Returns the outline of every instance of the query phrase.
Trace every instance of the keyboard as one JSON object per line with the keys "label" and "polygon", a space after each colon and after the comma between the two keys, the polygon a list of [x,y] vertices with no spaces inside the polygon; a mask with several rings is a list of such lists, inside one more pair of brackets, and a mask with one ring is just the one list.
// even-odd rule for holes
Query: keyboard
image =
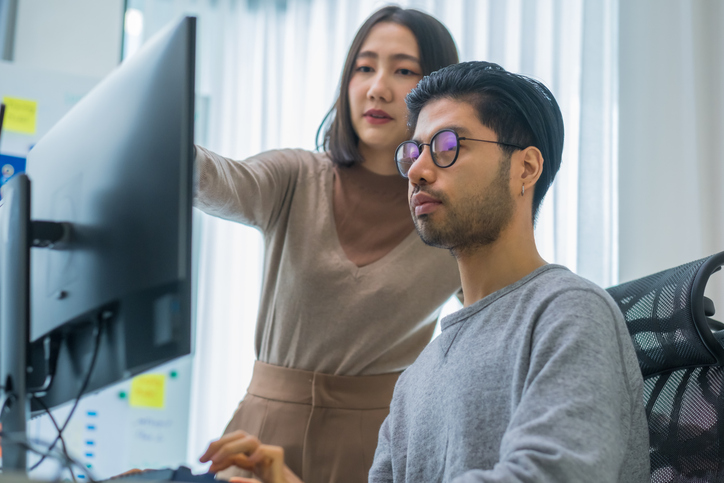
{"label": "keyboard", "polygon": [[119,476],[105,481],[109,483],[114,482],[119,483],[123,481],[132,480],[136,481],[140,480],[149,481],[171,481],[193,483],[216,483],[226,481],[224,480],[217,480],[214,473],[209,473],[194,475],[188,467],[181,466],[176,469],[167,468],[161,469],[147,470],[140,472]]}

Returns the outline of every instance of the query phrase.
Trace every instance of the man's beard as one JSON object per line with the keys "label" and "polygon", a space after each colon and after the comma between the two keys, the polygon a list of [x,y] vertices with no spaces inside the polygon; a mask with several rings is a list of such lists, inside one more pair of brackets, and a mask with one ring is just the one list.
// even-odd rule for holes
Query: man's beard
{"label": "man's beard", "polygon": [[509,189],[510,157],[501,160],[497,174],[488,187],[474,197],[462,200],[455,206],[450,205],[447,196],[432,190],[420,189],[443,202],[446,211],[444,222],[433,222],[430,215],[415,216],[414,209],[412,215],[416,228],[423,242],[431,246],[448,249],[456,256],[495,242],[512,218],[514,210],[514,202]]}

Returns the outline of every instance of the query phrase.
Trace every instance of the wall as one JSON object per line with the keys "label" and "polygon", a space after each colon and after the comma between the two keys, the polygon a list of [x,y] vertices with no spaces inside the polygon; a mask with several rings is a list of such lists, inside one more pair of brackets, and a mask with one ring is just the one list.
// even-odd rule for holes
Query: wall
{"label": "wall", "polygon": [[99,78],[107,74],[121,61],[121,54],[124,0],[18,0],[13,62],[21,66],[42,68],[62,72]]}
{"label": "wall", "polygon": [[[724,35],[720,28],[724,20],[724,3],[716,0],[640,0],[620,2],[620,25],[619,114],[620,118],[619,191],[619,274],[622,282],[684,263],[724,250],[724,199],[721,186],[724,181],[724,164],[718,155],[724,151],[724,95]],[[724,296],[720,286],[716,290]]]}

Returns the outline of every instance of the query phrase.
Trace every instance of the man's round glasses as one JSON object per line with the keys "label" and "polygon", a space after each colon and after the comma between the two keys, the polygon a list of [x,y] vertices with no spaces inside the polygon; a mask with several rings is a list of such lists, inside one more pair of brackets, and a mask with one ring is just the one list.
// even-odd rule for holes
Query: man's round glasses
{"label": "man's round glasses", "polygon": [[395,153],[395,159],[398,170],[403,177],[407,178],[410,169],[412,165],[421,155],[424,146],[430,146],[431,157],[435,165],[441,168],[446,168],[452,166],[457,159],[459,153],[460,141],[467,140],[483,142],[513,147],[517,149],[525,149],[522,147],[514,144],[463,137],[459,137],[457,133],[451,129],[443,129],[434,134],[430,143],[418,143],[414,141],[406,141],[400,144]]}

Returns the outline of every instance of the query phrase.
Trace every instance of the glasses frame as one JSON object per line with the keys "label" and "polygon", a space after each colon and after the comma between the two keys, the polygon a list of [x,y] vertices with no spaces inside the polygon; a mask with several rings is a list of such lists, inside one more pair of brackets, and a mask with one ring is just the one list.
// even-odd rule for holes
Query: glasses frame
{"label": "glasses frame", "polygon": [[[398,161],[398,153],[400,153],[404,146],[411,144],[416,146],[419,151],[419,155],[411,165],[419,159],[423,152],[424,146],[428,146],[430,149],[430,154],[434,164],[438,167],[443,169],[452,166],[456,161],[458,159],[460,147],[460,141],[468,140],[512,147],[519,150],[526,149],[521,146],[509,143],[464,137],[460,137],[455,130],[447,128],[438,131],[433,135],[429,143],[421,143],[411,140],[405,141],[398,146],[395,152],[395,162],[399,173],[405,178],[409,178],[408,174],[403,173],[403,172]],[[436,137],[440,134],[446,132],[450,132],[456,137],[456,150],[454,158],[449,164],[443,165],[439,163],[432,149],[432,145]]]}

